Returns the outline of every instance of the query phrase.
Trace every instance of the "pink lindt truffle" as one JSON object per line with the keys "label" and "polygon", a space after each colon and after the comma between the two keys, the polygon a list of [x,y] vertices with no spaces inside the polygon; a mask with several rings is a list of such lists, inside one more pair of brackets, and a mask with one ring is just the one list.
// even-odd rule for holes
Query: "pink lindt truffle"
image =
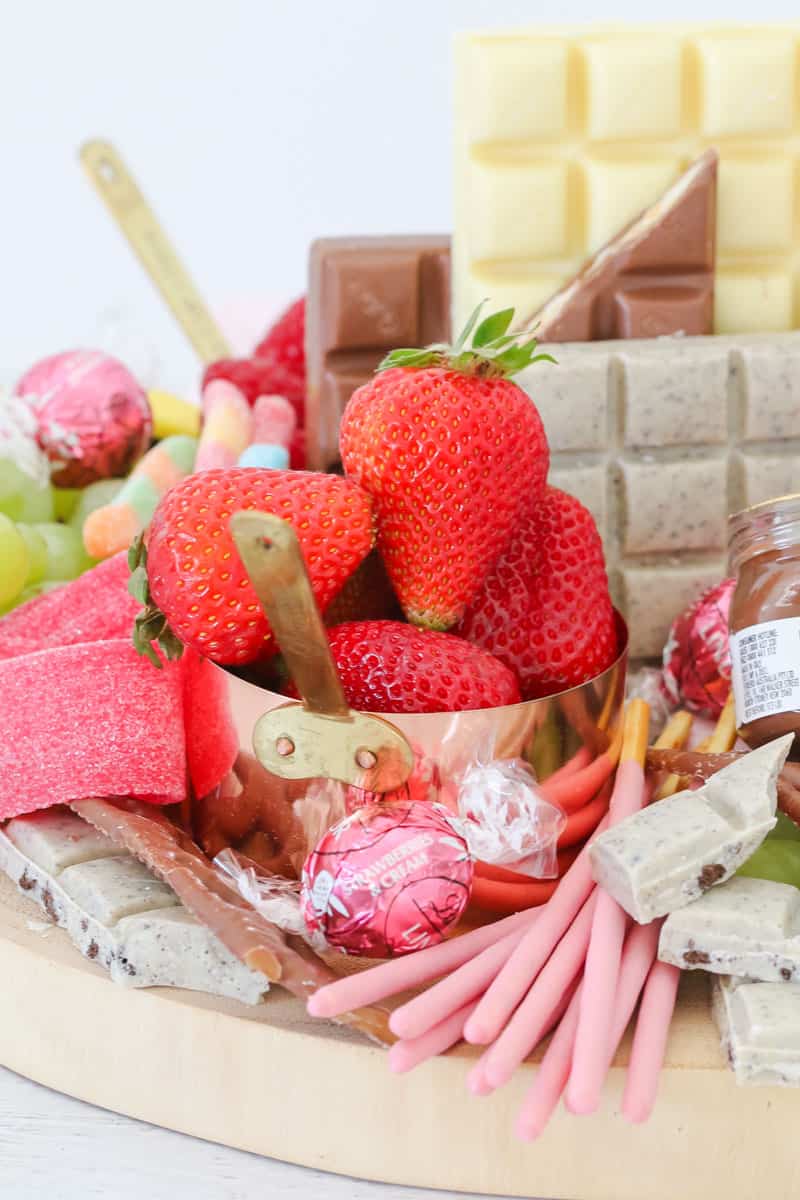
{"label": "pink lindt truffle", "polygon": [[306,861],[302,875],[301,903],[307,928],[323,934],[329,943],[346,953],[369,957],[388,957],[408,953],[442,941],[445,931],[459,919],[469,899],[473,868],[468,848],[457,821],[439,804],[404,802],[361,807],[328,830]]}
{"label": "pink lindt truffle", "polygon": [[77,350],[51,356],[38,362],[17,383],[15,392],[29,403],[37,419],[37,440],[53,465],[52,481],[57,486],[65,488],[83,487],[100,479],[124,476],[147,449],[152,436],[152,415],[146,394],[133,376],[121,362],[102,352]]}
{"label": "pink lindt truffle", "polygon": [[666,693],[675,706],[683,705],[703,715],[714,718],[719,716],[729,695],[731,684],[731,664],[728,627],[728,615],[736,580],[730,578],[708,590],[673,622],[663,654],[663,680]]}

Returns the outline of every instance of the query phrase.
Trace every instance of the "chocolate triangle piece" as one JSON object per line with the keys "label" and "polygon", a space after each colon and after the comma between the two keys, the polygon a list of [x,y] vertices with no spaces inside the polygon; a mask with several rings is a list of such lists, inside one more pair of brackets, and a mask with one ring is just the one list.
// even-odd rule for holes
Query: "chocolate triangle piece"
{"label": "chocolate triangle piece", "polygon": [[644,211],[582,267],[581,271],[543,306],[524,326],[536,327],[540,342],[588,341],[618,338],[641,338],[672,334],[700,335],[713,333],[716,214],[717,152],[712,149],[701,155],[654,205]]}

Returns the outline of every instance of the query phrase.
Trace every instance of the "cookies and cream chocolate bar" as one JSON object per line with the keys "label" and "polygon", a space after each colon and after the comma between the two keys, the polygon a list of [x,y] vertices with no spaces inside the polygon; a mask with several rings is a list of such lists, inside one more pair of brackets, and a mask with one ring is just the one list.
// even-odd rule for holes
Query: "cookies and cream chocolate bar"
{"label": "cookies and cream chocolate bar", "polygon": [[700,969],[714,973],[738,976],[768,982],[800,981],[800,890],[791,885],[749,877],[737,877],[709,892],[694,904],[670,915],[662,928],[659,947],[659,959],[686,969]]}
{"label": "cookies and cream chocolate bar", "polygon": [[681,908],[702,896],[709,888],[726,880],[759,846],[776,821],[777,778],[793,742],[790,734],[747,754],[712,777],[700,790],[681,792],[651,805],[602,833],[590,849],[594,878],[637,922],[644,924]]}
{"label": "cookies and cream chocolate bar", "polygon": [[223,946],[219,939],[180,904],[173,890],[154,876],[145,866],[71,811],[54,809],[12,819],[0,833],[0,867],[16,884],[20,891],[39,905],[50,919],[65,929],[83,955],[107,968],[113,980],[135,987],[174,986],[228,997],[249,1004],[257,1004],[270,986],[265,976],[245,966]]}
{"label": "cookies and cream chocolate bar", "polygon": [[721,1036],[722,1044],[739,1084],[793,1086],[800,1086],[800,984],[746,981],[730,977],[720,977],[715,980],[712,996],[712,1011]]}

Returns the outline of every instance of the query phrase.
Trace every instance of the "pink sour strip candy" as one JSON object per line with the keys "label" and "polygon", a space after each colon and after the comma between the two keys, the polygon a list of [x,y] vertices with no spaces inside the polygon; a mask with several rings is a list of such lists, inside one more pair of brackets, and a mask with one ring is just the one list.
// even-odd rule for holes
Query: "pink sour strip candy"
{"label": "pink sour strip candy", "polygon": [[280,395],[263,395],[256,400],[252,413],[252,430],[251,441],[255,444],[268,444],[289,447],[295,432],[297,421],[295,409],[287,399]]}
{"label": "pink sour strip candy", "polygon": [[561,940],[513,1016],[486,1055],[485,1074],[488,1083],[496,1088],[507,1083],[515,1070],[543,1037],[554,1012],[580,972],[584,962],[591,932],[597,897],[595,890],[585,902],[580,912]]}
{"label": "pink sour strip candy", "polygon": [[525,929],[518,929],[508,934],[442,980],[394,1011],[390,1019],[390,1030],[400,1038],[418,1038],[465,1004],[481,996],[523,936]]}
{"label": "pink sour strip candy", "polygon": [[308,1001],[307,1009],[310,1015],[322,1018],[334,1017],[420,985],[457,968],[515,930],[527,928],[539,915],[536,910],[526,910],[489,925],[484,926],[410,955],[399,957],[355,975],[344,977],[319,989]]}
{"label": "pink sour strip candy", "polygon": [[630,1123],[641,1123],[649,1118],[656,1098],[660,1073],[663,1065],[670,1025],[674,1010],[680,974],[678,967],[656,961],[652,967],[645,986],[636,1027],[623,1100],[622,1113]]}
{"label": "pink sour strip candy", "polygon": [[[569,927],[594,887],[588,850],[585,846],[562,879],[550,900],[541,908],[535,925],[526,932],[486,992],[465,1028],[465,1039],[475,1044],[488,1044],[497,1038],[519,1003],[526,994],[555,947]],[[607,827],[608,818],[604,818],[596,832],[600,832]]]}
{"label": "pink sour strip candy", "polygon": [[235,466],[240,455],[252,441],[253,419],[252,412],[246,398],[237,387],[225,380],[215,379],[208,383],[203,394],[204,421],[197,450],[195,471]]}
{"label": "pink sour strip candy", "polygon": [[430,1058],[442,1053],[461,1040],[465,1022],[475,1005],[474,1001],[452,1013],[445,1019],[434,1025],[419,1037],[400,1040],[389,1051],[389,1064],[392,1071],[399,1074],[409,1071]]}
{"label": "pink sour strip candy", "polygon": [[[609,1048],[611,1044],[614,1006],[623,944],[628,923],[628,916],[607,893],[600,891],[587,952],[582,999],[571,1072],[565,1102],[572,1113],[584,1115],[593,1112],[597,1107],[608,1068]],[[645,798],[645,779],[643,767],[633,759],[620,762],[610,805],[609,822],[612,826],[640,809]]]}

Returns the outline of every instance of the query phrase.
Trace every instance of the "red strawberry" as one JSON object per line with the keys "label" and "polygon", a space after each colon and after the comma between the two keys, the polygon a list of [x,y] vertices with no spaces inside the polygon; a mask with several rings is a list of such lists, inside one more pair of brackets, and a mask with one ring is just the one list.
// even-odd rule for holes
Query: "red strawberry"
{"label": "red strawberry", "polygon": [[366,489],[374,499],[378,525],[378,542],[392,585],[410,622],[430,628],[445,630],[456,623],[507,546],[515,526],[543,494],[548,466],[548,449],[541,420],[528,395],[505,376],[535,361],[535,340],[520,346],[506,331],[514,315],[511,309],[487,318],[475,331],[472,350],[464,348],[479,314],[474,315],[455,347],[396,351],[385,358],[374,379],[354,392],[341,419],[340,446],[346,472]]}
{"label": "red strawberry", "polygon": [[488,650],[516,671],[526,699],[552,694],[583,683],[610,666],[617,654],[617,637],[601,542],[592,516],[577,499],[549,486],[542,503],[526,518],[457,628],[460,634]]}
{"label": "red strawberry", "polygon": [[358,621],[402,618],[402,613],[377,550],[373,550],[346,582],[341,590],[333,599],[323,614],[325,624],[329,626],[337,625],[347,621]]}
{"label": "red strawberry", "polygon": [[284,366],[295,374],[305,379],[306,368],[305,361],[305,296],[297,300],[279,317],[256,347],[253,354],[254,358],[270,357]]}
{"label": "red strawberry", "polygon": [[187,476],[164,495],[149,526],[146,555],[133,551],[131,590],[148,606],[138,620],[137,645],[146,653],[152,640],[160,639],[168,652],[179,653],[181,642],[220,664],[246,664],[265,658],[276,650],[274,638],[238,555],[229,527],[230,516],[238,510],[251,509],[275,514],[291,522],[299,537],[317,603],[323,610],[373,547],[373,518],[369,498],[356,484],[337,476],[301,472],[235,468],[228,470],[210,470]]}
{"label": "red strawberry", "polygon": [[517,703],[520,698],[518,683],[513,672],[490,654],[449,634],[420,629],[397,621],[357,621],[342,624],[327,631],[332,652],[349,704],[357,710],[390,713],[461,711]]}

